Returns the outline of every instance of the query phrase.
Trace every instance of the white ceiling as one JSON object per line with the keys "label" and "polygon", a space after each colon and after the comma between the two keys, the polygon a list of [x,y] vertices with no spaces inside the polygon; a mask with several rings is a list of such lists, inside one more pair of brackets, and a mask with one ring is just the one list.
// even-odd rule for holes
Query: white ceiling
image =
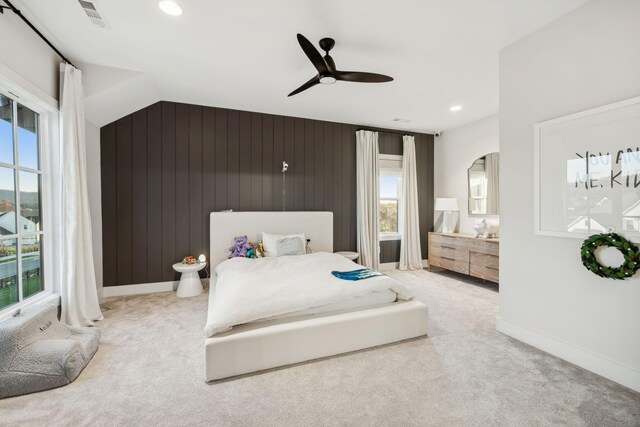
{"label": "white ceiling", "polygon": [[[95,0],[110,28],[101,29],[90,22],[76,0],[20,0],[18,5],[68,57],[84,70],[87,96],[87,116],[100,126],[158,99],[392,128],[429,132],[449,129],[498,112],[498,54],[501,49],[583,4],[586,0],[291,0],[177,0],[185,10],[181,17],[171,17],[160,11],[155,0]],[[286,95],[313,76],[316,72],[296,42],[298,31],[315,43],[325,35],[337,40],[332,55],[339,69],[376,72],[394,76],[395,82],[380,84],[363,84],[339,82],[330,86],[318,86],[289,99]],[[463,105],[462,112],[450,113],[449,107],[455,104]],[[409,123],[394,123],[393,118],[409,119]]]}

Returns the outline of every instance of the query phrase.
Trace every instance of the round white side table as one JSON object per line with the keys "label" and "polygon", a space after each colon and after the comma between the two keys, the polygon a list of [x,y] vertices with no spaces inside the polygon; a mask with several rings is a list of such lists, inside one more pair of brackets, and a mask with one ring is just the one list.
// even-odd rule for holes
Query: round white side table
{"label": "round white side table", "polygon": [[203,288],[201,280],[198,273],[201,270],[206,266],[206,261],[205,263],[195,264],[190,264],[176,263],[173,265],[173,269],[181,274],[181,278],[178,285],[177,294],[178,297],[191,297],[199,295],[203,292]]}
{"label": "round white side table", "polygon": [[335,252],[335,253],[344,257],[350,260],[355,262],[358,258],[360,253],[348,251],[337,251],[339,252]]}

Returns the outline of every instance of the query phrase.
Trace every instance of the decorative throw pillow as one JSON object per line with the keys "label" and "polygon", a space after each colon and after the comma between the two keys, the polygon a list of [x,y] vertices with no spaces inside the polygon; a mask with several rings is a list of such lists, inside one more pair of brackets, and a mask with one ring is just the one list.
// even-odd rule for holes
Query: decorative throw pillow
{"label": "decorative throw pillow", "polygon": [[[306,241],[304,233],[287,235],[278,235],[262,232],[262,241],[266,257],[275,257],[283,255],[279,253],[278,246],[279,248],[278,240],[287,238],[291,239],[295,239],[299,240],[302,247],[302,252],[304,255],[305,249],[305,243]],[[286,251],[293,250],[292,243],[286,243]]]}
{"label": "decorative throw pillow", "polygon": [[294,255],[301,255],[306,253],[304,245],[303,240],[297,237],[284,237],[276,241],[276,248],[277,256]]}

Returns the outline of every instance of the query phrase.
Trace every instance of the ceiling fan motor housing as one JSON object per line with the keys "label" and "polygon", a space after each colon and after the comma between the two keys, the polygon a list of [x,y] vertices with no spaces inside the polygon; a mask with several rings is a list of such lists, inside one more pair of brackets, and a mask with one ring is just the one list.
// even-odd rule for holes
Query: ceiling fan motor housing
{"label": "ceiling fan motor housing", "polygon": [[324,38],[320,40],[319,44],[322,50],[328,53],[335,45],[335,43],[334,39],[330,38]]}

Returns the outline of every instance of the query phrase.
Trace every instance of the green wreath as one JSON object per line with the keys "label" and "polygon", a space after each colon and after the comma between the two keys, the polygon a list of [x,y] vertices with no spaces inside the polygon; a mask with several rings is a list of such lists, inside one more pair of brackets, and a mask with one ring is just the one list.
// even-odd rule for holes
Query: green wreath
{"label": "green wreath", "polygon": [[[636,245],[616,233],[609,233],[605,234],[598,234],[591,236],[584,241],[581,250],[582,263],[588,270],[601,277],[622,280],[633,276],[640,267],[640,251]],[[599,246],[606,246],[615,248],[622,253],[624,260],[623,264],[618,267],[612,267],[601,265],[596,258],[595,251]]]}

